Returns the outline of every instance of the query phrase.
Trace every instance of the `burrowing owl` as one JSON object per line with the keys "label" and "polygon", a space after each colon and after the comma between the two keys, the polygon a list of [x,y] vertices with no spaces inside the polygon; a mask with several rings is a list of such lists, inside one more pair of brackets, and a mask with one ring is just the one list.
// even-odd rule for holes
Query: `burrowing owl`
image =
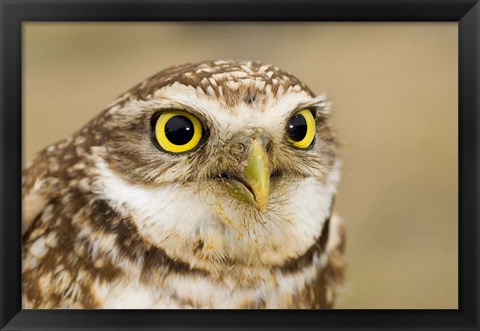
{"label": "burrowing owl", "polygon": [[23,194],[23,306],[29,308],[327,308],[333,305],[336,284],[342,279],[344,265],[342,256],[345,238],[342,223],[331,213],[339,175],[335,141],[329,118],[329,104],[324,96],[315,96],[303,82],[277,67],[256,62],[208,61],[169,68],[140,83],[118,99],[77,133],[41,151],[24,171]]}

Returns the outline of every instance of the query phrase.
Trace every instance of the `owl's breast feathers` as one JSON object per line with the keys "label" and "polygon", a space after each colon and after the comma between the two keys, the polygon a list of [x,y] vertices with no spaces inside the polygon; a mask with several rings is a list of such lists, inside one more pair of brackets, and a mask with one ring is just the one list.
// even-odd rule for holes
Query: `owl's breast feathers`
{"label": "owl's breast feathers", "polygon": [[[71,137],[43,150],[24,171],[22,193],[24,207],[22,225],[23,241],[23,307],[28,308],[179,308],[183,307],[204,308],[328,308],[333,305],[336,285],[342,281],[344,268],[343,253],[345,245],[345,231],[341,220],[330,212],[326,218],[317,220],[323,225],[319,233],[314,233],[315,241],[294,257],[285,258],[280,264],[266,266],[239,264],[231,260],[218,259],[210,263],[196,264],[171,255],[141,235],[133,214],[123,212],[98,192],[96,185],[99,153],[110,138],[104,127],[109,116],[100,116]],[[225,68],[211,71],[203,69],[188,76],[174,68],[166,75],[153,77],[147,84],[139,85],[118,102],[124,102],[135,96],[147,97],[156,89],[174,79],[193,80],[200,86],[213,77],[220,80],[228,76],[220,74]],[[284,74],[275,71],[269,78],[273,83]],[[303,84],[289,76],[288,80],[294,85]],[[237,72],[237,66],[230,71]]]}

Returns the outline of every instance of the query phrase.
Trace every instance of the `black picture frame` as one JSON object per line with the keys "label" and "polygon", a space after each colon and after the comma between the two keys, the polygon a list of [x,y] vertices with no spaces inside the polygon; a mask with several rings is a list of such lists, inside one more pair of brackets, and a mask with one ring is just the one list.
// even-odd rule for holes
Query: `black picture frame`
{"label": "black picture frame", "polygon": [[[0,265],[0,330],[101,329],[145,330],[190,329],[275,329],[279,330],[302,329],[435,329],[480,330],[479,288],[479,237],[479,186],[480,42],[480,3],[472,0],[438,0],[370,1],[338,0],[334,1],[308,0],[251,1],[245,0],[223,1],[217,0],[187,1],[135,0],[112,1],[0,0],[1,25],[0,152]],[[22,109],[22,22],[50,22],[55,21],[291,21],[455,21],[459,23],[459,201],[459,310],[328,310],[322,311],[300,310],[45,310],[21,310],[21,221]]]}

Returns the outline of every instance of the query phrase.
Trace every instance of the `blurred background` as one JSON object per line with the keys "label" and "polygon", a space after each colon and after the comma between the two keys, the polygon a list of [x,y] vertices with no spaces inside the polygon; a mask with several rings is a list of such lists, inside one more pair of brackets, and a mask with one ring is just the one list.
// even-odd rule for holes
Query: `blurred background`
{"label": "blurred background", "polygon": [[316,93],[325,92],[333,102],[333,118],[342,144],[343,176],[336,202],[336,210],[345,219],[348,229],[347,257],[349,265],[346,284],[341,291],[337,308],[369,309],[408,308],[458,308],[457,241],[457,142],[457,23],[119,23],[27,23],[23,25],[24,96],[24,163],[32,159],[34,153],[80,128],[120,94],[145,78],[171,65],[208,59],[247,59],[273,63],[299,77]]}

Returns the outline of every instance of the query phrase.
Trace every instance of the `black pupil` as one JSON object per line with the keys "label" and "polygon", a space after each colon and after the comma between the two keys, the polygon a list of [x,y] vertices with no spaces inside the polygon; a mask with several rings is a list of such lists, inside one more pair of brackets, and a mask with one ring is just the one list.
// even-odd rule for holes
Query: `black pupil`
{"label": "black pupil", "polygon": [[172,143],[178,145],[182,145],[186,144],[191,141],[194,135],[194,126],[191,120],[184,116],[179,115],[173,117],[169,119],[165,125],[165,134],[168,140]]}
{"label": "black pupil", "polygon": [[297,114],[290,120],[288,125],[287,132],[287,133],[291,140],[295,141],[296,142],[300,141],[304,139],[307,133],[307,123],[305,118],[303,115]]}

